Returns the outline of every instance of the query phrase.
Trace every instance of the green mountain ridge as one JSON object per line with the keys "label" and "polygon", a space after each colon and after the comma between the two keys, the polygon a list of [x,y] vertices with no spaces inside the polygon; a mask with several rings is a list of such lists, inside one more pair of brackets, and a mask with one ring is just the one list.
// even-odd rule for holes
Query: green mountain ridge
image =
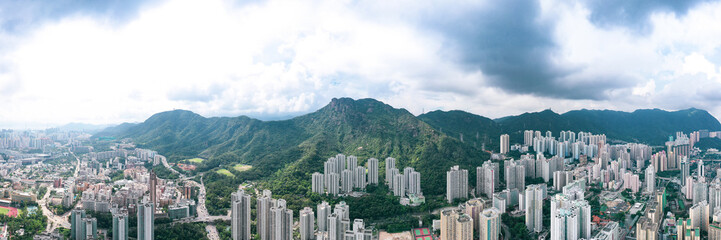
{"label": "green mountain ridge", "polygon": [[[278,196],[286,199],[294,210],[316,203],[317,197],[309,200],[311,173],[322,172],[324,160],[339,153],[357,156],[362,167],[369,157],[379,158],[379,183],[384,181],[384,159],[391,156],[397,159],[397,168],[413,167],[421,173],[422,190],[426,196],[442,196],[445,192],[445,171],[454,164],[469,170],[469,185],[475,186],[475,168],[491,156],[481,148],[497,151],[499,135],[503,133],[511,133],[513,143],[522,141],[522,130],[530,129],[543,131],[552,130],[556,136],[560,130],[587,131],[606,134],[610,138],[628,141],[635,140],[654,144],[663,142],[670,133],[702,129],[721,130],[721,124],[706,111],[693,109],[670,112],[655,109],[626,112],[590,110],[580,110],[559,114],[549,110],[506,117],[494,120],[463,111],[435,111],[416,116],[404,109],[398,109],[374,99],[337,98],[317,111],[290,119],[278,121],[262,121],[244,116],[206,118],[190,111],[180,110],[159,113],[138,124],[122,124],[99,133],[94,137],[109,136],[120,138],[131,138],[141,147],[155,150],[174,161],[199,156],[208,159],[198,165],[197,172],[205,172],[209,205],[227,207],[230,194],[238,184],[248,180],[259,181],[262,187],[271,189]],[[253,165],[252,169],[239,173],[231,167],[238,163]],[[235,175],[231,178],[217,174],[210,170],[225,168]],[[222,209],[208,209],[219,214]]]}

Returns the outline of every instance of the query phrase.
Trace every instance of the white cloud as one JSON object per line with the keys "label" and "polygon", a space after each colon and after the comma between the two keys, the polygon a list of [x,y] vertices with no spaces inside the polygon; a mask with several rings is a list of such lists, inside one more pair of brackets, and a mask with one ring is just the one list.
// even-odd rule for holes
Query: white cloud
{"label": "white cloud", "polygon": [[[582,4],[551,0],[542,1],[542,21],[555,22],[555,39],[558,50],[553,57],[555,64],[577,70],[562,80],[567,84],[593,88],[600,78],[617,87],[605,93],[607,100],[571,100],[512,93],[487,85],[482,70],[460,67],[453,52],[448,50],[448,36],[426,29],[418,22],[424,13],[445,5],[432,1],[387,4],[381,1],[354,3],[342,1],[293,1],[275,0],[238,6],[223,0],[196,1],[180,0],[154,4],[123,24],[110,23],[104,19],[76,14],[41,26],[20,36],[0,31],[0,97],[4,107],[0,114],[0,127],[27,123],[39,125],[71,122],[114,123],[125,121],[141,121],[156,112],[179,108],[188,109],[207,116],[266,115],[279,116],[313,111],[325,104],[333,97],[373,97],[417,114],[436,109],[460,109],[491,117],[498,117],[549,108],[559,112],[582,108],[598,108],[620,110],[655,107],[675,109],[693,106],[713,110],[717,117],[721,115],[717,100],[703,101],[714,94],[707,89],[718,89],[721,71],[711,56],[721,54],[721,29],[713,26],[721,20],[721,4],[702,4],[681,18],[670,14],[653,14],[650,20],[654,30],[649,35],[638,35],[621,27],[599,28],[588,21],[589,11]],[[678,83],[692,78],[697,85]],[[679,96],[699,96],[680,102]],[[482,6],[493,2],[465,3]],[[688,76],[702,72],[706,77]]]}

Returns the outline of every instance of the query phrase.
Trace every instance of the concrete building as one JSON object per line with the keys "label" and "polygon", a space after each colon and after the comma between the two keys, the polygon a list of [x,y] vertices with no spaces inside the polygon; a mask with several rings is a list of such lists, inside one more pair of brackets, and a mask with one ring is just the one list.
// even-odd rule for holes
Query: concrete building
{"label": "concrete building", "polygon": [[324,200],[321,204],[317,205],[317,214],[318,224],[317,222],[319,232],[327,232],[328,230],[328,217],[332,212],[331,206],[325,201]]}
{"label": "concrete building", "polygon": [[324,184],[325,180],[325,176],[323,174],[316,172],[312,174],[312,192],[318,193],[319,194],[323,194],[325,193]]}
{"label": "concrete building", "polygon": [[293,214],[292,210],[287,209],[285,200],[279,198],[276,202],[276,206],[270,208],[269,226],[270,232],[270,240],[291,240],[293,232],[292,230],[293,224]]}
{"label": "concrete building", "polygon": [[691,221],[691,226],[694,228],[698,228],[702,231],[708,231],[709,227],[709,206],[706,201],[702,201],[695,204],[689,209],[689,218]]}
{"label": "concrete building", "polygon": [[378,170],[379,172],[378,163],[378,159],[374,158],[370,158],[367,163],[368,173],[368,184],[378,184]]}
{"label": "concrete building", "polygon": [[231,228],[232,234],[231,236],[233,240],[251,240],[251,196],[247,194],[242,190],[238,190],[237,192],[231,194]]}
{"label": "concrete building", "polygon": [[86,217],[86,214],[84,210],[80,209],[73,209],[71,212],[71,216],[70,220],[71,226],[71,239],[81,239],[84,237],[83,224],[82,219]]}
{"label": "concrete building", "polygon": [[113,221],[112,224],[112,240],[127,240],[129,233],[128,229],[129,229],[128,217],[127,212],[119,209],[114,209],[112,212]]}
{"label": "concrete building", "polygon": [[396,159],[391,157],[389,157],[385,159],[385,164],[386,184],[391,184],[393,176],[392,173],[391,169],[397,168],[396,167]]}
{"label": "concrete building", "polygon": [[529,231],[541,232],[543,228],[543,221],[542,223],[543,216],[542,209],[544,196],[544,192],[541,186],[544,184],[528,185],[525,191],[524,198],[525,202],[524,205],[526,213],[525,216],[525,220],[526,226]]}
{"label": "concrete building", "polygon": [[497,208],[489,208],[482,211],[479,215],[479,219],[478,224],[480,240],[498,240],[499,238],[501,224],[500,213]]}
{"label": "concrete building", "polygon": [[[257,216],[256,223],[257,228],[257,233],[260,237],[261,240],[270,240],[271,231],[270,224],[270,216],[271,214],[270,209],[276,205],[276,201],[272,197],[272,192],[269,190],[263,190],[262,196],[257,199],[256,216]],[[336,173],[330,174],[332,175]]]}
{"label": "concrete building", "polygon": [[517,161],[511,160],[505,162],[504,166],[505,170],[504,175],[505,176],[506,186],[507,189],[516,189],[519,191],[523,191],[525,188],[525,175],[526,173],[524,165]]}
{"label": "concrete building", "polygon": [[360,189],[365,189],[366,185],[367,185],[366,174],[366,168],[361,166],[357,166],[354,170],[354,175],[353,179],[354,187]]}
{"label": "concrete building", "polygon": [[137,240],[154,240],[154,217],[155,205],[148,199],[144,199],[143,203],[138,205],[137,212]]}
{"label": "concrete building", "polygon": [[505,154],[509,152],[509,136],[508,134],[504,134],[500,136],[500,152],[501,154]]}
{"label": "concrete building", "polygon": [[327,180],[328,178],[327,184],[328,182],[327,189],[327,193],[330,195],[334,196],[338,196],[340,192],[340,175],[335,173],[331,173],[329,174]]}
{"label": "concrete building", "polygon": [[422,195],[421,186],[421,177],[420,173],[415,171],[411,171],[410,173],[409,171],[409,176],[407,177],[408,181],[408,185],[407,194],[409,194]]}
{"label": "concrete building", "polygon": [[457,165],[452,167],[447,173],[447,194],[446,198],[449,203],[453,202],[454,199],[464,199],[468,198],[468,171],[464,169],[460,169]]}
{"label": "concrete building", "polygon": [[458,209],[454,209],[450,210],[443,210],[441,213],[441,239],[448,240],[473,240],[473,219],[469,215],[465,214],[462,210]]}
{"label": "concrete building", "polygon": [[499,163],[494,163],[489,160],[485,162],[481,166],[476,168],[476,194],[483,194],[490,199],[492,197],[496,187],[498,186],[500,173],[499,170]]}
{"label": "concrete building", "polygon": [[315,239],[314,229],[315,223],[314,214],[313,210],[309,207],[305,207],[305,208],[301,210],[299,214],[300,228],[300,234],[301,240],[310,240]]}
{"label": "concrete building", "polygon": [[654,193],[655,191],[655,182],[656,184],[655,175],[656,173],[654,165],[650,165],[650,166],[646,168],[645,175],[646,188],[646,192],[650,193]]}
{"label": "concrete building", "polygon": [[404,197],[406,193],[406,178],[401,174],[395,174],[393,182],[393,192],[394,196],[397,196]]}
{"label": "concrete building", "polygon": [[341,192],[346,194],[352,192],[354,187],[353,178],[353,171],[346,169],[341,172]]}

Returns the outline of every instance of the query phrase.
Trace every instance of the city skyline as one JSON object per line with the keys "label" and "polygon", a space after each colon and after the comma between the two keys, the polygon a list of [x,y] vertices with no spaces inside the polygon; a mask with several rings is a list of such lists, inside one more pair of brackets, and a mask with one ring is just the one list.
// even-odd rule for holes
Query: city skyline
{"label": "city skyline", "polygon": [[374,98],[417,114],[434,110],[462,110],[492,118],[550,109],[560,113],[581,108],[629,111],[650,108],[676,110],[694,107],[707,110],[715,116],[721,116],[721,47],[721,29],[712,27],[721,19],[721,3],[715,1],[653,2],[646,4],[549,0],[545,1],[467,2],[451,4],[443,2],[368,2],[265,1],[242,3],[219,1],[109,1],[100,3],[35,1],[28,3],[0,3],[0,100],[6,108],[0,115],[0,128],[46,128],[73,122],[108,124],[142,121],[154,113],[175,109],[187,109],[208,117],[246,115],[262,119],[281,119],[314,111],[335,97]]}

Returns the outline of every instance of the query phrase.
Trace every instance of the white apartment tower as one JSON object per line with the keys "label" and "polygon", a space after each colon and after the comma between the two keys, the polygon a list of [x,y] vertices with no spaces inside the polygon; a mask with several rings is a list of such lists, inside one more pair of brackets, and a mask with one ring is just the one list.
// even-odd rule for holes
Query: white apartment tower
{"label": "white apartment tower", "polygon": [[447,173],[447,200],[450,204],[455,199],[459,198],[463,199],[468,198],[468,171],[464,169],[460,169],[458,165],[452,167]]}
{"label": "white apartment tower", "polygon": [[509,136],[508,134],[504,134],[500,136],[500,152],[501,154],[505,154],[509,152]]}
{"label": "white apartment tower", "polygon": [[309,207],[305,207],[305,208],[301,210],[299,214],[300,226],[300,234],[301,240],[310,240],[315,239],[314,230],[315,221],[314,218],[314,214],[313,210]]}
{"label": "white apartment tower", "polygon": [[251,196],[247,194],[242,190],[231,194],[231,220],[232,240],[251,240]]}

